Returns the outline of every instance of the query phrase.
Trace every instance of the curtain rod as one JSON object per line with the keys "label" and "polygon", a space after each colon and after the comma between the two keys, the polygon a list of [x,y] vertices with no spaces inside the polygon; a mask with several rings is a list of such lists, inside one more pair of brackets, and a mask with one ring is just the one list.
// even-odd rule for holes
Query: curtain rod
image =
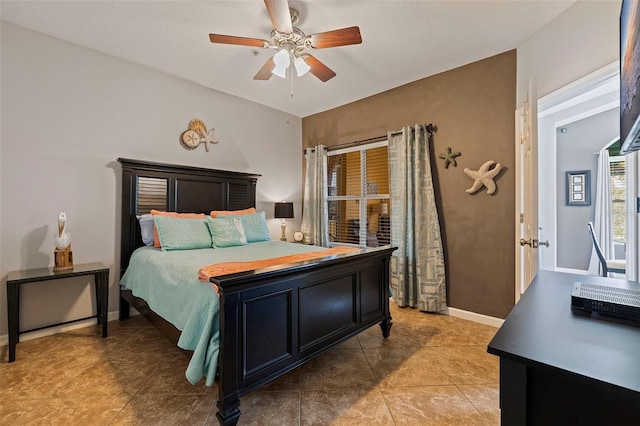
{"label": "curtain rod", "polygon": [[[327,151],[337,150],[345,148],[358,146],[381,141],[388,139],[388,135],[382,135],[366,139],[354,141],[328,147],[327,146]],[[430,123],[425,125],[426,131],[432,134],[437,131],[437,127]],[[401,134],[403,130],[391,132],[391,135],[394,136]],[[314,150],[314,148],[306,148],[309,149]]]}

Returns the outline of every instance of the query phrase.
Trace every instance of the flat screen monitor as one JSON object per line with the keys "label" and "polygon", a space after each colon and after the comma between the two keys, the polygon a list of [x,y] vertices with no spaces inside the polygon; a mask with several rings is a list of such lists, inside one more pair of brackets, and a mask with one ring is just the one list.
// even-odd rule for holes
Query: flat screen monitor
{"label": "flat screen monitor", "polygon": [[620,136],[622,142],[621,155],[640,150],[640,36],[640,8],[638,0],[623,0],[620,17]]}

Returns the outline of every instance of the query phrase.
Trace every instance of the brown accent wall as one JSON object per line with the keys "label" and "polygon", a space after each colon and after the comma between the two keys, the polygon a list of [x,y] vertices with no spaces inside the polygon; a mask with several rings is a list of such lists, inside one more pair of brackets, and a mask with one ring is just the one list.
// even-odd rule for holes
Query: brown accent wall
{"label": "brown accent wall", "polygon": [[[505,319],[514,304],[515,247],[515,179],[514,114],[516,103],[516,51],[512,50],[465,66],[422,79],[376,95],[327,111],[302,118],[303,148],[323,144],[330,146],[378,136],[418,123],[433,123],[437,128],[431,148],[431,159],[444,243],[448,288],[448,306]],[[503,169],[496,179],[498,190],[491,196],[483,189],[472,195],[464,193],[474,182],[462,172],[465,167],[476,171],[487,159],[502,163]],[[458,166],[445,169],[443,160],[438,159],[438,154],[445,152],[447,146],[463,154],[457,160]]]}

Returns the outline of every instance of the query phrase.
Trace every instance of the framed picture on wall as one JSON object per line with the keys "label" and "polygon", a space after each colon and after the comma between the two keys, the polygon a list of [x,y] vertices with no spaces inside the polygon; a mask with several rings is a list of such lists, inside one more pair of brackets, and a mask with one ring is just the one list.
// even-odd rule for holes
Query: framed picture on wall
{"label": "framed picture on wall", "polygon": [[588,206],[591,204],[590,189],[590,170],[583,170],[579,171],[566,171],[566,206]]}

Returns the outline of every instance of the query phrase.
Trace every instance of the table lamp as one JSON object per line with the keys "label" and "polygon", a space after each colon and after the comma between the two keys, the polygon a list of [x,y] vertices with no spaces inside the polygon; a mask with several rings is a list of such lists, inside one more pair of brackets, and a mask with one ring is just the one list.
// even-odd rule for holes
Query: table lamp
{"label": "table lamp", "polygon": [[290,219],[294,218],[293,202],[280,202],[276,203],[275,202],[274,218],[282,219],[281,227],[282,233],[280,240],[282,241],[286,241],[286,234],[285,236],[286,226],[285,219]]}

